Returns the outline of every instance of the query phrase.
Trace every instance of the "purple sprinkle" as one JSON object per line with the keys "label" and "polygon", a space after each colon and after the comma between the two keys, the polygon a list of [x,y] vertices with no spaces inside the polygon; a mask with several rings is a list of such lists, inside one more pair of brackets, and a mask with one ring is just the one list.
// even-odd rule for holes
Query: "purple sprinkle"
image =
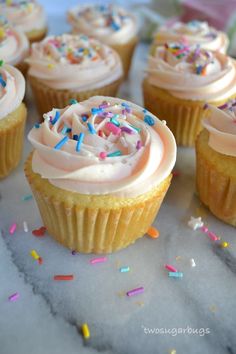
{"label": "purple sprinkle", "polygon": [[228,107],[228,104],[226,103],[220,106],[217,107],[220,109],[224,109]]}
{"label": "purple sprinkle", "polygon": [[12,302],[17,300],[20,296],[19,293],[15,293],[11,295],[8,297],[8,300]]}
{"label": "purple sprinkle", "polygon": [[138,287],[140,288],[136,288],[127,292],[126,295],[130,297],[144,292],[144,288],[142,287]]}
{"label": "purple sprinkle", "polygon": [[71,254],[74,255],[76,255],[76,251],[74,250],[72,250]]}
{"label": "purple sprinkle", "polygon": [[209,106],[206,102],[203,107],[204,110],[206,110]]}
{"label": "purple sprinkle", "polygon": [[101,109],[104,109],[108,107],[110,105],[108,103],[104,101],[103,103],[99,105],[100,110]]}
{"label": "purple sprinkle", "polygon": [[121,131],[129,134],[134,134],[134,131],[131,129],[127,127],[121,127]]}
{"label": "purple sprinkle", "polygon": [[139,140],[138,140],[136,145],[136,149],[139,150],[143,147],[141,146],[143,146],[141,141]]}

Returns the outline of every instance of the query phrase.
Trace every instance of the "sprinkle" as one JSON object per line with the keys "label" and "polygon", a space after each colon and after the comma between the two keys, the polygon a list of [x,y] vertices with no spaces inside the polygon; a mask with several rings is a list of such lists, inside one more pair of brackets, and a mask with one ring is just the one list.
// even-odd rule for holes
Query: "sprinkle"
{"label": "sprinkle", "polygon": [[210,231],[208,231],[207,234],[209,238],[213,241],[215,241],[219,240],[219,237],[214,233]]}
{"label": "sprinkle", "polygon": [[51,120],[51,124],[53,125],[57,122],[60,117],[60,111],[56,111],[54,118]]}
{"label": "sprinkle", "polygon": [[174,177],[178,177],[180,174],[181,173],[177,170],[176,170],[172,171],[173,178]]}
{"label": "sprinkle", "polygon": [[57,143],[54,147],[55,150],[60,150],[63,145],[65,145],[69,139],[68,135],[67,137],[66,135],[64,138]]}
{"label": "sprinkle", "polygon": [[177,272],[177,270],[174,266],[167,264],[165,264],[165,268],[171,272]]}
{"label": "sprinkle", "polygon": [[198,229],[199,228],[200,228],[204,225],[202,221],[201,217],[195,218],[191,216],[190,220],[188,222],[188,226],[194,230],[194,231]]}
{"label": "sprinkle", "polygon": [[111,28],[115,31],[119,31],[120,30],[120,26],[114,22],[111,23]]}
{"label": "sprinkle", "polygon": [[40,124],[38,123],[37,122],[34,126],[34,128],[38,129],[39,127],[40,129]]}
{"label": "sprinkle", "polygon": [[78,140],[79,136],[76,134],[73,135],[73,140],[79,141]]}
{"label": "sprinkle", "polygon": [[29,230],[28,229],[28,225],[26,221],[25,222],[24,220],[23,225],[24,232],[28,232]]}
{"label": "sprinkle", "polygon": [[26,194],[28,195],[24,195],[21,199],[23,201],[27,201],[32,199],[33,198],[32,194]]}
{"label": "sprinkle", "polygon": [[38,260],[39,265],[42,265],[43,263],[43,258],[41,257],[39,257]]}
{"label": "sprinkle", "polygon": [[78,139],[76,146],[76,151],[79,152],[81,147],[81,145],[83,142],[85,134],[84,133],[80,133]]}
{"label": "sprinkle", "polygon": [[138,128],[130,124],[129,126],[135,130],[135,131],[140,132],[141,130],[141,128]]}
{"label": "sprinkle", "polygon": [[4,61],[2,60],[0,60],[0,67],[2,67],[4,63]]}
{"label": "sprinkle", "polygon": [[196,264],[194,259],[192,258],[191,257],[190,262],[191,267],[196,267]]}
{"label": "sprinkle", "polygon": [[130,127],[123,126],[122,128],[121,126],[121,131],[128,134],[134,134],[134,130],[129,128]]}
{"label": "sprinkle", "polygon": [[32,257],[33,258],[36,260],[38,260],[40,257],[36,251],[35,250],[31,250],[30,254]]}
{"label": "sprinkle", "polygon": [[144,287],[138,287],[140,288],[136,288],[127,292],[126,295],[129,297],[136,295],[137,295],[144,292]]}
{"label": "sprinkle", "polygon": [[180,278],[184,277],[183,276],[183,273],[181,272],[170,272],[168,273],[169,277]]}
{"label": "sprinkle", "polygon": [[144,122],[151,126],[153,126],[155,123],[154,119],[149,115],[145,115],[144,118]]}
{"label": "sprinkle", "polygon": [[50,63],[46,66],[50,69],[52,69],[56,66],[54,64]]}
{"label": "sprinkle", "polygon": [[106,262],[107,260],[107,258],[105,257],[98,257],[100,258],[95,258],[90,260],[90,264],[94,264]]}
{"label": "sprinkle", "polygon": [[43,226],[38,229],[33,230],[32,233],[34,236],[38,237],[42,237],[44,236],[46,231],[46,227]]}
{"label": "sprinkle", "polygon": [[94,114],[102,113],[103,112],[103,108],[98,108],[100,107],[97,108],[95,107],[91,109],[91,113]]}
{"label": "sprinkle", "polygon": [[92,134],[96,134],[96,131],[90,122],[88,122],[87,125],[90,133]]}
{"label": "sprinkle", "polygon": [[109,103],[105,101],[103,103],[99,105],[99,108],[102,109],[107,108],[109,105]]}
{"label": "sprinkle", "polygon": [[228,248],[229,247],[229,243],[224,241],[222,242],[221,242],[220,246],[223,248]]}
{"label": "sprinkle", "polygon": [[17,225],[18,224],[14,223],[10,226],[9,231],[9,233],[12,234],[14,234],[16,230],[17,226]]}
{"label": "sprinkle", "polygon": [[136,149],[139,150],[143,147],[141,146],[143,146],[141,141],[139,139],[136,144]]}
{"label": "sprinkle", "polygon": [[107,157],[107,153],[105,152],[100,152],[99,156],[101,159],[105,159]]}
{"label": "sprinkle", "polygon": [[124,267],[121,267],[120,270],[121,273],[128,272],[130,271],[130,267],[128,266]]}
{"label": "sprinkle", "polygon": [[112,153],[108,154],[107,153],[107,157],[115,157],[123,155],[121,154],[123,153],[119,150],[116,151]]}
{"label": "sprinkle", "polygon": [[226,103],[222,105],[217,107],[217,108],[221,109],[225,109],[228,108],[228,104]]}
{"label": "sprinkle", "polygon": [[88,115],[84,114],[81,116],[82,121],[85,122],[88,120]]}
{"label": "sprinkle", "polygon": [[56,281],[69,281],[74,279],[74,275],[56,275],[52,278]]}
{"label": "sprinkle", "polygon": [[203,107],[203,111],[204,110],[208,109],[209,106],[206,102]]}
{"label": "sprinkle", "polygon": [[72,105],[77,103],[79,102],[75,99],[70,99],[69,104]]}
{"label": "sprinkle", "polygon": [[71,132],[71,128],[70,128],[65,125],[64,126],[62,130],[61,129],[61,134],[65,135],[66,134]]}
{"label": "sprinkle", "polygon": [[118,127],[120,126],[120,123],[116,120],[117,119],[113,117],[113,118],[110,119],[110,122]]}
{"label": "sprinkle", "polygon": [[1,73],[0,76],[0,83],[4,89],[6,87],[6,83],[3,78]]}
{"label": "sprinkle", "polygon": [[110,122],[107,122],[105,125],[106,129],[108,129],[111,133],[115,135],[119,135],[121,133],[121,129],[114,124]]}
{"label": "sprinkle", "polygon": [[176,354],[177,353],[175,349],[172,349],[170,352],[170,354]]}
{"label": "sprinkle", "polygon": [[12,302],[18,300],[20,296],[18,292],[16,293],[15,293],[9,296],[8,299],[8,300]]}
{"label": "sprinkle", "polygon": [[84,323],[81,328],[82,333],[84,338],[87,339],[91,338],[90,337],[90,331],[87,323]]}
{"label": "sprinkle", "polygon": [[148,229],[147,234],[148,236],[152,238],[158,238],[160,234],[159,231],[154,227],[152,226]]}
{"label": "sprinkle", "polygon": [[205,233],[209,232],[208,231],[208,228],[207,227],[203,225],[201,228],[201,231]]}
{"label": "sprinkle", "polygon": [[77,254],[76,250],[72,250],[71,253],[72,255],[76,255]]}

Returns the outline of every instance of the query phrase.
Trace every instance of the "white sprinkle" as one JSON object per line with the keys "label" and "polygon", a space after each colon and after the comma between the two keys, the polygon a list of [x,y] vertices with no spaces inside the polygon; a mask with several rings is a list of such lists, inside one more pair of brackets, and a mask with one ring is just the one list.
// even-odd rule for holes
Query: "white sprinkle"
{"label": "white sprinkle", "polygon": [[198,229],[199,228],[200,228],[205,224],[202,221],[201,217],[195,218],[191,216],[190,220],[188,222],[188,226],[194,230],[194,231]]}
{"label": "white sprinkle", "polygon": [[191,267],[196,267],[196,264],[193,258],[191,258],[190,261]]}
{"label": "white sprinkle", "polygon": [[165,125],[168,123],[164,120],[162,120],[162,124]]}
{"label": "white sprinkle", "polygon": [[24,221],[23,224],[23,228],[25,232],[26,232],[30,231],[28,229],[28,225],[26,221]]}

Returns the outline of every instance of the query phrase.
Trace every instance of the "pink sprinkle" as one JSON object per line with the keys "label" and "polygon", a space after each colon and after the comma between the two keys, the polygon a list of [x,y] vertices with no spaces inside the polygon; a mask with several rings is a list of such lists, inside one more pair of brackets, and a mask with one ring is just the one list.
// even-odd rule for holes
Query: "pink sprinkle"
{"label": "pink sprinkle", "polygon": [[165,268],[170,271],[173,272],[177,272],[177,270],[174,266],[167,264],[165,264]]}
{"label": "pink sprinkle", "polygon": [[144,292],[144,288],[142,287],[138,287],[140,288],[136,288],[127,292],[126,295],[130,297]]}
{"label": "pink sprinkle", "polygon": [[90,264],[94,264],[106,262],[107,260],[107,258],[105,257],[101,257],[99,258],[95,258],[90,260]]}
{"label": "pink sprinkle", "polygon": [[8,297],[8,300],[12,302],[17,300],[20,296],[19,293],[15,293],[11,295]]}
{"label": "pink sprinkle", "polygon": [[136,149],[139,150],[142,148],[142,142],[139,140],[138,140],[136,145]]}
{"label": "pink sprinkle", "polygon": [[9,231],[10,234],[14,234],[16,230],[17,226],[17,224],[15,223],[13,223],[10,228]]}
{"label": "pink sprinkle", "polygon": [[216,236],[216,234],[210,231],[208,232],[207,233],[208,236],[211,240],[215,241],[219,240],[218,236]]}
{"label": "pink sprinkle", "polygon": [[99,156],[101,159],[105,159],[107,157],[107,153],[105,152],[100,152]]}
{"label": "pink sprinkle", "polygon": [[107,122],[105,126],[106,126],[106,127],[111,133],[115,135],[119,135],[121,133],[121,129],[112,123],[111,122]]}
{"label": "pink sprinkle", "polygon": [[208,228],[206,226],[202,226],[201,229],[202,232],[207,233],[208,232]]}
{"label": "pink sprinkle", "polygon": [[180,174],[181,173],[177,170],[176,170],[172,171],[173,178],[174,177],[178,177]]}

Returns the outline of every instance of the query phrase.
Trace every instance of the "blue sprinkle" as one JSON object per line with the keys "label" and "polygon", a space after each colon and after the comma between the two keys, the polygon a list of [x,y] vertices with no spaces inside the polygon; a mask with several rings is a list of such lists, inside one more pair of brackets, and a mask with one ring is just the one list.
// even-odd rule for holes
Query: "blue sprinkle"
{"label": "blue sprinkle", "polygon": [[202,66],[199,66],[196,68],[196,72],[199,76],[201,74],[202,70]]}
{"label": "blue sprinkle", "polygon": [[125,272],[129,272],[130,271],[130,267],[128,266],[126,267],[121,267],[120,270],[121,273]]}
{"label": "blue sprinkle", "polygon": [[56,111],[55,115],[52,121],[51,122],[52,126],[53,125],[57,122],[60,117],[60,111]]}
{"label": "blue sprinkle", "polygon": [[1,73],[0,76],[0,83],[4,89],[6,87],[6,83],[3,78]]}
{"label": "blue sprinkle", "polygon": [[34,126],[34,128],[38,129],[39,127],[40,129],[40,124],[38,123],[37,122]]}
{"label": "blue sprinkle", "polygon": [[82,117],[82,121],[85,122],[87,121],[88,117],[89,116],[83,115]]}
{"label": "blue sprinkle", "polygon": [[66,144],[69,139],[68,135],[67,137],[66,135],[60,142],[59,140],[59,144],[58,142],[54,147],[54,149],[58,150],[65,144]]}
{"label": "blue sprinkle", "polygon": [[84,133],[80,133],[78,139],[76,147],[76,151],[79,152],[81,147],[81,145],[84,139],[85,134]]}
{"label": "blue sprinkle", "polygon": [[27,201],[32,199],[33,198],[32,194],[27,194],[29,195],[25,195],[20,199],[23,201]]}
{"label": "blue sprinkle", "polygon": [[144,118],[145,123],[146,123],[151,126],[153,126],[155,123],[154,119],[149,115],[145,115]]}
{"label": "blue sprinkle", "polygon": [[93,114],[97,114],[103,112],[104,109],[103,108],[99,108],[95,107],[91,109],[91,113]]}
{"label": "blue sprinkle", "polygon": [[96,134],[96,131],[92,125],[92,124],[88,122],[87,124],[88,126],[89,132],[92,134]]}
{"label": "blue sprinkle", "polygon": [[73,140],[79,141],[78,140],[79,136],[76,134],[74,135],[73,136]]}
{"label": "blue sprinkle", "polygon": [[112,22],[111,25],[112,29],[116,31],[119,31],[120,30],[120,26],[114,22]]}
{"label": "blue sprinkle", "polygon": [[112,157],[121,156],[122,154],[123,153],[119,150],[116,151],[112,153],[108,154],[107,153],[107,157]]}
{"label": "blue sprinkle", "polygon": [[144,108],[142,112],[144,113],[147,113],[147,110],[145,109]]}
{"label": "blue sprinkle", "polygon": [[65,135],[66,134],[71,132],[71,128],[70,128],[65,125],[64,124],[63,130],[62,128],[61,134]]}
{"label": "blue sprinkle", "polygon": [[69,100],[70,105],[78,103],[79,102],[75,99],[70,99],[70,102]]}

